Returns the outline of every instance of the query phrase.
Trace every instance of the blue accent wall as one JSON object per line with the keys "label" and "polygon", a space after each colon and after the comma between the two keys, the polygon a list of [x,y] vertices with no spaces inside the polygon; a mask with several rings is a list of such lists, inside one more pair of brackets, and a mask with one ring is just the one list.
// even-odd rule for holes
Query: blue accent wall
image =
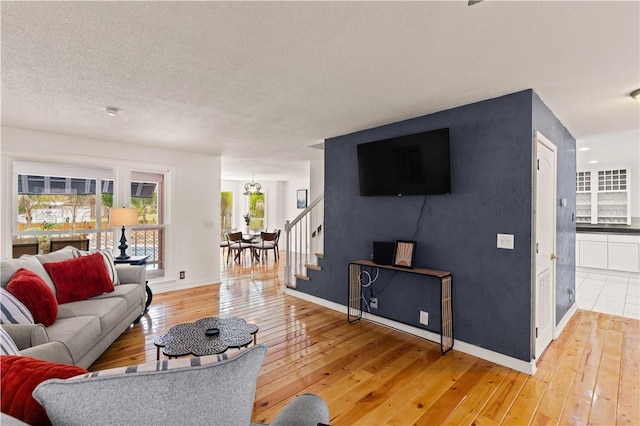
{"label": "blue accent wall", "polygon": [[[576,141],[566,128],[561,124],[551,111],[534,91],[532,99],[533,111],[533,131],[538,131],[556,145],[558,154],[557,199],[556,232],[556,252],[559,258],[556,264],[556,323],[560,322],[564,316],[575,302],[575,221],[576,189],[575,185],[576,169]],[[566,207],[562,207],[559,201],[563,198],[567,200]]]}
{"label": "blue accent wall", "polygon": [[[348,264],[351,260],[370,259],[373,241],[417,240],[415,266],[451,271],[453,280],[454,337],[459,340],[526,361],[531,360],[532,194],[533,159],[532,134],[538,127],[552,142],[557,135],[562,135],[562,159],[570,163],[567,172],[561,164],[563,179],[575,171],[575,143],[561,124],[531,90],[521,92],[334,138],[325,141],[325,210],[323,271],[313,274],[309,282],[299,280],[297,290],[347,306],[348,286]],[[361,143],[430,130],[450,127],[452,195],[389,197],[359,197],[356,145]],[[372,292],[379,300],[379,308],[372,313],[419,328],[419,310],[430,313],[428,330],[440,332],[439,279],[381,270],[378,280],[363,293],[368,299]],[[515,250],[496,249],[497,233],[515,234]],[[575,285],[569,271],[574,261],[567,256],[562,287]],[[562,220],[558,220],[558,228],[569,232],[565,215],[562,210]],[[564,187],[557,194],[568,197],[571,206],[570,190]],[[575,175],[571,175],[570,186],[574,189]],[[558,299],[559,306],[567,307],[567,303]],[[568,250],[570,237],[562,247]]]}

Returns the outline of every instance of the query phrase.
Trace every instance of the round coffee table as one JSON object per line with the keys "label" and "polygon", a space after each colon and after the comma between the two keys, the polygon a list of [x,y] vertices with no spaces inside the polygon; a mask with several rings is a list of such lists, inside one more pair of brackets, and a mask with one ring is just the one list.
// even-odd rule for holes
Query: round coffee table
{"label": "round coffee table", "polygon": [[251,342],[256,343],[256,335],[259,329],[257,325],[247,323],[244,319],[236,317],[228,318],[206,317],[191,323],[185,323],[172,326],[165,335],[159,336],[154,340],[154,344],[157,348],[157,359],[160,360],[160,347],[163,353],[170,358],[188,355],[203,356],[224,353],[229,347],[234,348],[247,347]]}

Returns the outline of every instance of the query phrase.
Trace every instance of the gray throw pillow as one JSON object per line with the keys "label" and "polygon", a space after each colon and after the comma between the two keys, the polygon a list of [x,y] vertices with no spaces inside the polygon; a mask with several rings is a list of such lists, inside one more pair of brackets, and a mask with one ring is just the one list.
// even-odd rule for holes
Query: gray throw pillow
{"label": "gray throw pillow", "polygon": [[41,264],[52,262],[60,262],[74,258],[73,253],[74,247],[70,246],[65,247],[56,251],[48,253],[35,255]]}
{"label": "gray throw pillow", "polygon": [[0,285],[5,288],[12,277],[18,269],[23,268],[35,273],[42,278],[51,289],[54,294],[56,294],[56,289],[50,277],[36,256],[37,255],[24,255],[17,259],[3,259],[0,263]]}

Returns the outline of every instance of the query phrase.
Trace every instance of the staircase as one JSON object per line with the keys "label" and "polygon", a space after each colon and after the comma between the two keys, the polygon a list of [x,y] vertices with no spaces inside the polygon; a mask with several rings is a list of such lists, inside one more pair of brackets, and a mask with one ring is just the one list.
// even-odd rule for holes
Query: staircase
{"label": "staircase", "polygon": [[323,258],[324,245],[323,241],[324,195],[322,194],[311,202],[307,208],[294,219],[285,223],[285,284],[289,287],[295,288],[297,280],[311,281],[308,270],[321,271],[318,260]]}

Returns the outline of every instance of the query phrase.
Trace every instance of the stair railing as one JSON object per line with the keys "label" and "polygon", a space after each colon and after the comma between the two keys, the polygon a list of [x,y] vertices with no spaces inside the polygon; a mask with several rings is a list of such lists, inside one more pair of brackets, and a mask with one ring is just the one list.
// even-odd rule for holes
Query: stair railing
{"label": "stair railing", "polygon": [[310,263],[314,253],[323,253],[323,240],[324,198],[324,194],[321,194],[304,210],[294,219],[285,223],[286,248],[285,249],[285,285],[295,287],[296,279],[296,275],[305,275],[305,264]]}

